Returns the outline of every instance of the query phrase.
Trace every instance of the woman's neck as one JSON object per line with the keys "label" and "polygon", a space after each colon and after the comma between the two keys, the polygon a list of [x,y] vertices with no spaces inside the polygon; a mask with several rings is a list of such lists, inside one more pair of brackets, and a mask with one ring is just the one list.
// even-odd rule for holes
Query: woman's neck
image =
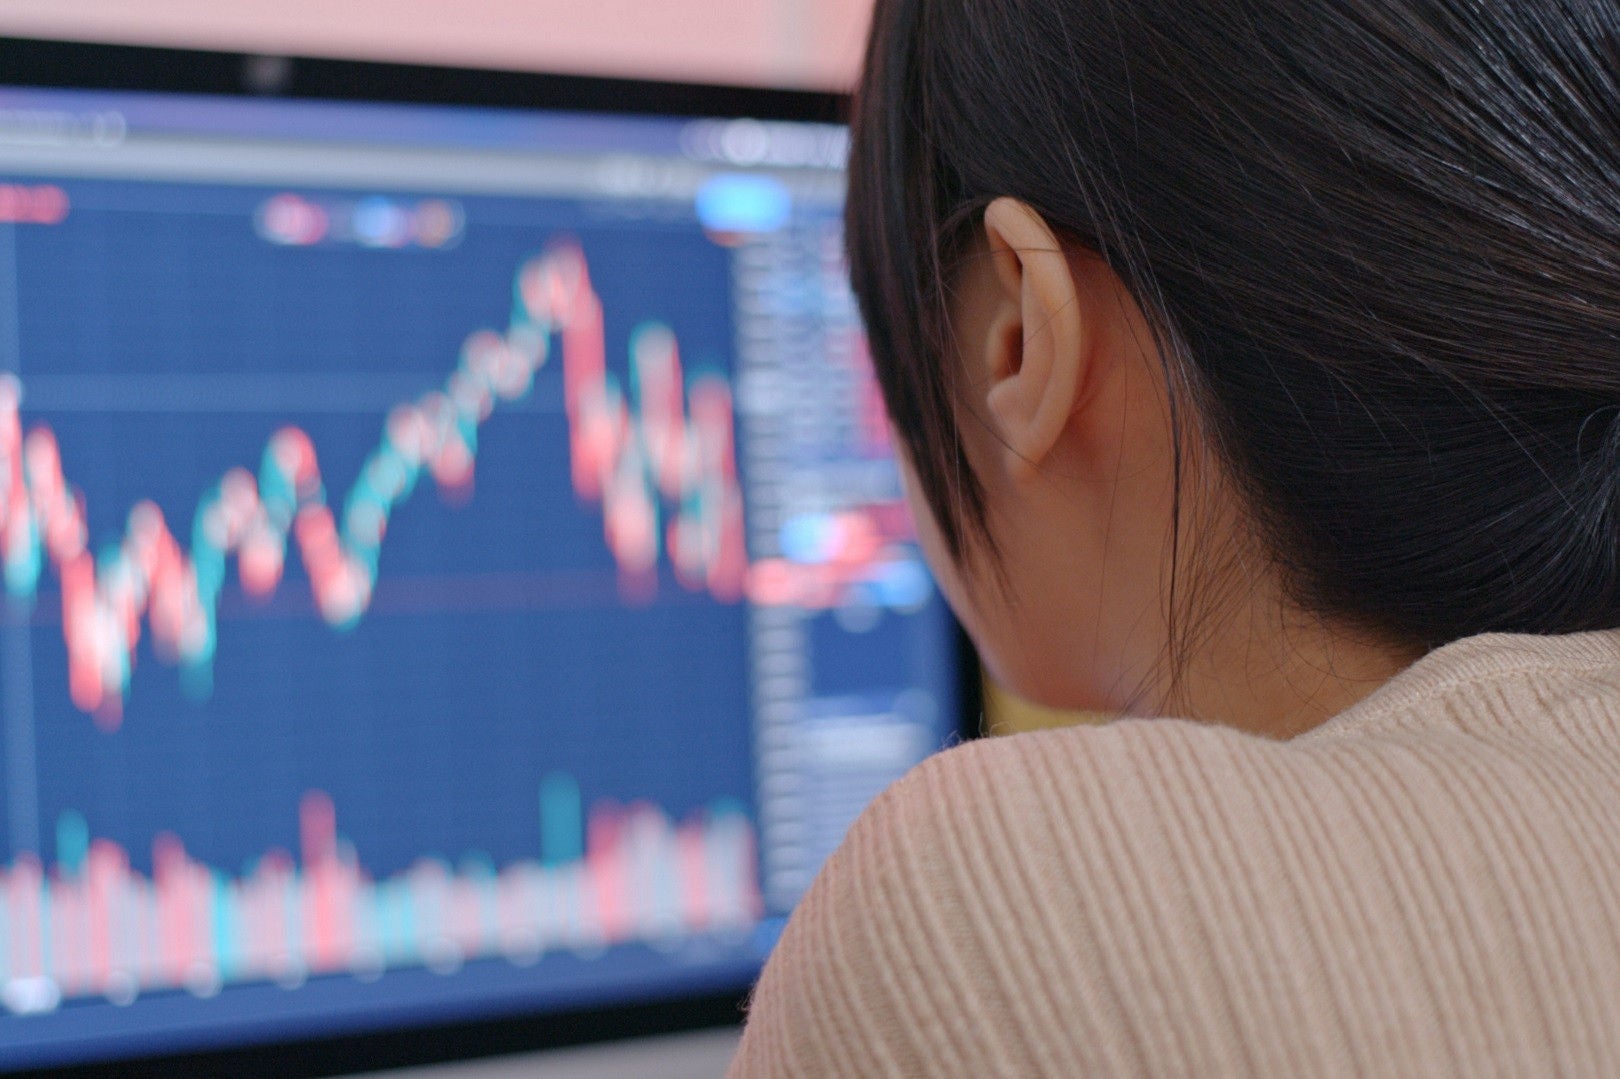
{"label": "woman's neck", "polygon": [[1374,641],[1278,603],[1257,599],[1226,623],[1229,632],[1211,634],[1188,660],[1175,687],[1166,695],[1167,714],[1179,714],[1276,739],[1290,738],[1312,729],[1365,698],[1421,657],[1421,651]]}

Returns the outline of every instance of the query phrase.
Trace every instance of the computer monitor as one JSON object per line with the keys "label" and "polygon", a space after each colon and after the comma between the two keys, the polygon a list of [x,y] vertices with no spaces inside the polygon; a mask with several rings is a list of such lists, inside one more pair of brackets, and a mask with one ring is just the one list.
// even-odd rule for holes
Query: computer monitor
{"label": "computer monitor", "polygon": [[970,706],[961,641],[916,546],[841,257],[844,132],[826,95],[11,41],[0,53],[0,1067],[276,1059],[287,1072],[526,1045],[737,1013],[737,1003],[820,863],[877,791],[960,733]]}

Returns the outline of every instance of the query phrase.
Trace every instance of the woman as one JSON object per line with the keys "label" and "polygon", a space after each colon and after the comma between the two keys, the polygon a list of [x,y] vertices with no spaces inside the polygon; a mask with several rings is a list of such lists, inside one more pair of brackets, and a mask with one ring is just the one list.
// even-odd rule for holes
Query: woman
{"label": "woman", "polygon": [[933,566],[993,675],[1039,702],[1144,718],[968,745],[928,760],[866,812],[811,889],[763,974],[734,1071],[739,1074],[1586,1074],[1620,1068],[1620,514],[1620,10],[1607,0],[879,0],[854,118],[848,229],[852,274]]}

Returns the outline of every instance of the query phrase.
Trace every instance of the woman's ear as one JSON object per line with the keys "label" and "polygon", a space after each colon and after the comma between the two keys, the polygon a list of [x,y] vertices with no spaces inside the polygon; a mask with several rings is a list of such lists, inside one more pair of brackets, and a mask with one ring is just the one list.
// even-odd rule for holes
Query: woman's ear
{"label": "woman's ear", "polygon": [[1087,308],[1067,253],[1044,219],[1026,204],[1004,196],[991,203],[983,215],[994,293],[983,343],[984,402],[1007,456],[1004,463],[1013,476],[1032,474],[1055,448],[1079,402],[1092,359],[1094,329],[1085,316]]}

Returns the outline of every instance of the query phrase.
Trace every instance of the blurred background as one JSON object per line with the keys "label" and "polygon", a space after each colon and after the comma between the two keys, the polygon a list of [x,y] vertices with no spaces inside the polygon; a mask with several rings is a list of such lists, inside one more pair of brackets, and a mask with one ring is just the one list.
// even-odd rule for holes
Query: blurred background
{"label": "blurred background", "polygon": [[[32,37],[531,70],[733,84],[847,90],[856,78],[872,0],[460,0],[239,0],[0,0],[0,33]],[[1079,718],[1035,708],[987,685],[985,728],[993,734],[1060,725]]]}
{"label": "blurred background", "polygon": [[845,89],[855,77],[871,0],[460,0],[67,0],[0,0],[0,32],[23,36],[566,72],[723,83]]}
{"label": "blurred background", "polygon": [[[873,0],[0,0],[0,36],[69,40],[70,41],[195,48],[266,55],[287,55],[739,85],[848,91],[856,78]],[[717,775],[725,767],[745,769],[739,773],[743,778],[732,784],[737,790],[755,790],[747,769],[759,763],[757,788],[774,799],[769,822],[762,810],[760,833],[780,864],[813,866],[825,852],[811,854],[811,842],[821,843],[813,829],[822,828],[830,838],[824,845],[827,850],[868,797],[916,760],[896,757],[894,761],[883,755],[910,754],[909,742],[879,737],[869,744],[859,741],[866,724],[881,735],[887,730],[880,723],[898,722],[913,714],[900,704],[914,697],[923,701],[931,700],[926,693],[903,695],[893,699],[857,695],[868,675],[886,687],[895,678],[910,677],[906,663],[917,666],[937,653],[924,636],[915,637],[924,643],[902,654],[913,657],[901,663],[887,652],[873,652],[868,641],[857,654],[833,651],[846,646],[847,637],[867,631],[822,618],[826,632],[810,643],[809,638],[800,640],[794,636],[783,648],[796,649],[792,654],[809,656],[813,648],[826,650],[828,671],[841,672],[848,666],[850,673],[844,680],[831,679],[813,702],[807,682],[803,690],[796,690],[806,701],[792,698],[802,715],[806,739],[802,744],[822,754],[830,764],[815,763],[823,759],[810,753],[801,760],[796,751],[783,754],[780,739],[762,742],[766,747],[756,763],[746,738],[732,736],[754,720],[750,710],[729,699],[716,698],[719,703],[707,713],[726,720],[717,724],[696,724],[696,728],[704,732],[713,740],[703,749],[688,731],[677,740],[685,751],[709,763]],[[603,703],[593,696],[583,705],[574,708],[567,719],[550,728],[545,742],[528,737],[530,712],[527,704],[511,714],[520,716],[524,725],[520,737],[510,739],[511,744],[529,746],[553,771],[541,785],[540,823],[564,822],[542,836],[541,851],[549,859],[542,868],[544,872],[574,872],[583,865],[585,848],[575,841],[584,837],[584,809],[588,806],[596,814],[605,790],[612,797],[621,797],[620,789],[649,800],[646,805],[685,805],[681,798],[695,805],[713,792],[700,785],[712,776],[682,777],[677,789],[650,791],[648,778],[633,770],[645,756],[650,762],[647,775],[665,776],[668,770],[659,747],[665,731],[676,731],[682,728],[666,722],[666,712],[675,716],[703,713],[712,703],[706,698],[690,707],[671,706],[669,694],[660,692],[656,708],[643,708],[639,702],[625,708],[622,721],[648,719],[641,727],[627,726],[622,730],[624,752],[614,748],[600,754],[592,739],[599,737],[596,708]],[[358,861],[349,857],[360,847],[372,856],[381,846],[392,842],[394,861],[402,865],[422,851],[454,848],[466,838],[455,823],[469,813],[469,806],[480,809],[500,826],[477,833],[478,851],[497,849],[488,845],[496,840],[505,841],[510,823],[522,818],[525,830],[533,821],[534,787],[527,772],[519,780],[530,785],[522,789],[529,807],[527,817],[506,812],[508,806],[494,799],[468,801],[454,782],[438,782],[421,769],[421,775],[412,774],[412,784],[378,786],[384,800],[406,791],[428,790],[431,796],[429,800],[437,809],[431,810],[429,824],[446,826],[448,839],[437,834],[425,838],[415,822],[396,827],[402,816],[392,811],[373,812],[374,821],[355,807],[373,804],[365,801],[371,788],[357,792],[342,784],[371,782],[365,768],[351,769],[347,765],[307,777],[302,773],[299,754],[308,748],[301,742],[285,756],[291,772],[265,784],[267,812],[281,828],[287,813],[287,798],[276,800],[289,792],[305,791],[299,804],[300,826],[303,829],[299,834],[304,866],[324,866],[329,851],[332,864],[358,865]],[[67,762],[71,767],[56,770],[37,768],[33,756],[12,753],[12,745],[23,743],[9,736],[1,756],[9,763],[13,755],[20,765],[5,776],[6,787],[15,794],[0,809],[14,812],[14,820],[0,813],[11,833],[11,852],[24,852],[27,867],[38,867],[37,854],[47,856],[54,850],[56,868],[51,871],[63,889],[61,903],[70,905],[73,882],[79,881],[87,864],[87,845],[92,834],[99,836],[103,857],[108,849],[143,850],[158,827],[178,827],[174,821],[191,824],[190,807],[166,807],[161,800],[144,797],[130,799],[131,804],[137,805],[153,822],[139,821],[139,827],[125,819],[130,814],[122,805],[108,809],[99,789],[89,793],[76,789],[65,794],[54,792],[50,809],[39,808],[47,802],[33,796],[40,776],[76,775],[83,771],[79,763],[104,750],[107,733],[81,724],[72,728],[72,737],[87,739],[82,745],[55,728],[42,746],[57,753],[59,762]],[[546,1061],[528,1059],[506,1064],[491,1062],[494,1072],[480,1065],[474,1070],[462,1071],[463,1065],[452,1065],[421,1074],[432,1074],[436,1079],[474,1075],[537,1074],[569,1077],[606,1074],[715,1074],[728,1058],[736,1039],[735,1027],[689,1035],[674,1040],[630,1041],[549,1056]],[[182,760],[181,753],[202,754],[203,748],[219,742],[221,760],[239,762],[281,761],[281,749],[246,749],[245,735],[239,735],[234,729],[216,736],[205,736],[172,723],[154,731],[147,730],[136,740],[150,767],[126,768],[122,758],[102,771],[120,782],[137,773],[142,777],[160,776],[169,759]],[[979,719],[987,733],[1000,734],[1070,723],[1082,717],[1036,709],[987,684],[984,686],[984,713],[964,718]],[[846,297],[838,243],[838,203],[843,181],[835,174],[820,189],[826,202],[824,219],[810,224],[822,232],[814,232],[818,247],[807,248],[812,253],[808,274],[831,283],[831,293]],[[57,1013],[56,1005],[61,996],[50,978],[31,976],[25,962],[8,976],[0,965],[0,991],[9,985],[15,992],[0,1001],[0,1016],[5,1011]],[[754,914],[760,931],[751,938],[733,937],[722,943],[734,951],[755,947],[769,949],[769,933],[777,930],[808,878],[808,869],[803,874],[803,881],[793,885],[798,891],[784,891],[788,879],[780,865],[771,871],[775,876],[770,877],[774,889],[770,918]],[[225,865],[232,858],[236,857],[240,850],[258,852],[264,847],[260,835],[234,817],[221,835],[215,837],[217,850],[202,850],[195,865]],[[957,660],[949,629],[936,602],[928,623],[938,638],[937,655],[946,657],[937,669],[931,669],[918,683],[930,688],[941,676],[947,680],[944,693],[954,700]],[[805,347],[811,359],[834,358],[840,342],[847,351],[851,342],[859,343],[846,298],[838,309],[844,334],[840,339],[817,336]],[[676,684],[682,688],[736,683],[738,701],[746,700],[743,675],[752,677],[751,670],[734,672],[729,666],[710,678],[686,668],[686,675]],[[351,259],[342,263],[351,277],[338,279],[335,296],[352,296],[356,287],[377,280],[393,280],[372,272],[372,268],[358,269],[360,263]],[[192,495],[195,469],[174,468],[175,498],[182,501]],[[358,827],[364,841],[340,847],[337,830],[336,804],[342,803],[346,829]],[[0,196],[10,195],[15,200],[18,193],[53,190],[59,196],[60,205],[65,208],[66,196],[54,186],[0,184]],[[442,757],[437,716],[424,711],[420,730],[433,740],[435,760]],[[416,730],[411,723],[389,713],[389,746],[404,744],[405,735],[401,731]],[[182,209],[175,210],[184,220],[185,236],[201,235],[188,194]],[[340,724],[338,728],[313,725],[312,730],[338,729],[363,741],[369,728],[364,721]],[[194,979],[186,984],[196,996],[219,992],[222,983]],[[63,264],[102,273],[101,255],[93,253],[74,263],[71,259]],[[287,243],[281,234],[249,236],[242,230],[242,238],[231,232],[231,242],[259,244],[261,240],[272,239],[277,243]],[[630,249],[639,256],[665,239],[649,240],[650,233],[632,239]],[[9,707],[7,715],[28,717],[27,737],[32,741],[34,707]],[[890,516],[896,527],[904,530],[897,492],[888,495]],[[91,820],[95,820],[95,827],[106,829],[105,820],[113,819],[126,833],[107,838],[102,832],[91,833]],[[41,838],[40,819],[58,821],[54,846]],[[472,711],[493,723],[495,716],[506,715],[497,705],[470,706]],[[414,948],[419,941],[426,948],[442,939],[428,932],[406,934]],[[272,725],[243,724],[243,729],[275,738],[280,728]],[[627,956],[639,962],[642,954],[633,940],[620,952],[614,952],[615,961]],[[469,740],[464,748],[468,748],[474,767],[484,767],[478,740]],[[796,422],[816,415],[813,410],[796,401],[790,414]],[[401,980],[389,981],[389,986],[403,985],[418,972],[415,971],[417,952],[410,952],[409,969]],[[470,880],[482,872],[483,861],[464,862],[462,871]],[[458,277],[456,297],[464,290],[470,298],[484,293]],[[103,469],[110,487],[125,474],[122,466]],[[364,135],[357,137],[371,138],[377,131],[368,120],[355,129]],[[480,966],[477,973],[480,978],[493,969],[506,977],[507,966]],[[147,871],[142,867],[128,873],[131,888],[145,880],[139,874]],[[345,667],[343,686],[367,686],[365,679],[352,679]],[[431,72],[411,73],[408,77],[432,86]],[[233,1000],[249,1000],[252,989],[223,994]],[[322,766],[332,758],[313,751],[304,755]],[[579,759],[558,763],[568,756],[566,750],[577,743],[580,750]],[[282,194],[271,200],[279,204],[293,198],[288,205],[304,205],[293,196]],[[534,654],[527,644],[518,645],[522,661],[533,659]],[[474,958],[486,958],[481,944],[467,946]],[[322,703],[343,706],[344,696],[322,697]],[[947,717],[950,739],[955,739],[955,710]],[[820,741],[809,741],[811,734],[824,729],[836,737],[820,737]],[[15,245],[17,239],[0,227],[0,239]],[[344,362],[351,362],[341,343],[334,354]],[[10,1046],[0,1031],[0,1060]],[[21,990],[39,990],[45,996],[19,997]],[[526,494],[516,505],[534,507],[535,500]],[[149,1013],[145,1008],[130,1022],[134,1024],[146,1022],[143,1017]],[[322,249],[323,256],[346,257],[344,252]],[[349,339],[335,329],[329,334],[335,342]],[[715,791],[725,786],[720,780],[730,781],[730,773],[714,781]],[[623,286],[639,297],[648,291],[640,287]],[[260,871],[258,868],[242,870],[244,881]],[[207,311],[233,309],[229,303],[216,304]],[[271,661],[267,661],[266,670],[273,668],[275,657],[284,653],[268,652]],[[764,950],[748,952],[748,961],[751,965]],[[0,261],[0,285],[8,272],[4,261]],[[163,746],[177,747],[167,758],[159,751]],[[868,406],[875,404],[875,392],[861,399]],[[211,832],[192,841],[205,847]],[[0,897],[0,922],[5,922],[4,897]],[[49,295],[77,295],[72,287]],[[236,214],[246,221],[246,211],[228,210],[226,216]],[[354,259],[370,258],[372,254],[348,252]],[[711,95],[712,100],[728,100],[738,95]],[[151,72],[146,77],[161,82],[162,72]],[[0,256],[11,250],[10,258],[15,260],[15,248],[0,248]],[[319,963],[338,962],[322,952]],[[368,690],[367,707],[376,707],[376,701]],[[113,256],[115,274],[123,264],[115,261],[125,255]],[[5,884],[5,865],[0,865],[0,884]],[[692,212],[690,204],[684,204],[680,213],[690,215]],[[56,418],[71,428],[73,417]],[[386,855],[375,864],[393,866]],[[711,648],[702,655],[705,663],[713,658]],[[662,961],[663,951],[648,961],[655,964]],[[684,810],[670,809],[671,822]],[[350,835],[347,831],[341,837],[343,844],[351,844]],[[275,256],[279,259],[282,255],[299,256],[290,249]],[[783,635],[776,634],[772,647],[778,647]],[[702,251],[710,252],[714,245],[703,242]],[[591,818],[595,823],[609,818],[600,814]],[[436,296],[436,302],[451,303],[446,296]],[[598,561],[602,560],[595,546],[589,548]],[[356,705],[355,715],[371,714]],[[920,753],[941,743],[932,740]],[[769,736],[776,728],[758,727]],[[86,986],[69,984],[70,993]],[[928,738],[937,739],[940,732],[930,730]],[[861,755],[871,750],[873,764]],[[672,661],[658,651],[659,662]],[[769,423],[791,426],[782,420],[770,420]],[[476,878],[480,881],[495,879],[487,874]],[[57,801],[69,807],[58,813]],[[253,258],[265,253],[252,247]],[[145,252],[146,248],[138,244],[129,248]],[[620,280],[605,272],[603,280]],[[154,860],[151,879],[158,880]],[[325,422],[317,415],[307,423]],[[712,954],[701,961],[717,963]],[[777,427],[770,427],[773,439],[779,433]],[[164,983],[168,988],[178,988],[180,983]],[[293,281],[297,275],[288,270],[288,281]],[[649,656],[655,651],[648,646],[642,650]],[[594,957],[586,964],[596,971]],[[59,224],[61,213],[48,223]],[[460,956],[453,948],[443,954]],[[235,197],[229,190],[218,197]],[[7,221],[0,209],[0,226]],[[14,693],[9,703],[15,705],[18,696]],[[319,974],[328,972],[328,967],[318,967]],[[504,277],[497,284],[510,287]],[[0,363],[0,371],[14,370]],[[336,980],[321,985],[346,984]],[[369,884],[356,885],[361,890],[371,887]],[[701,234],[694,233],[695,242],[701,241]],[[651,864],[646,858],[635,865]],[[789,284],[796,284],[801,279],[793,277]],[[196,967],[206,973],[214,968]],[[595,838],[590,841],[607,850]],[[738,115],[736,113],[714,113],[713,115]],[[21,721],[12,725],[22,731]],[[707,947],[703,940],[698,941],[698,947]],[[13,299],[21,311],[22,301]],[[633,653],[637,645],[625,646]],[[522,640],[521,635],[513,635],[512,640]],[[463,1055],[461,1050],[445,1055]],[[460,318],[459,307],[452,318]],[[458,707],[466,703],[458,696]],[[514,660],[513,670],[522,664]],[[769,857],[761,864],[773,864]],[[722,999],[721,1005],[735,1005]],[[751,978],[754,966],[747,967]],[[24,684],[19,678],[12,685]],[[418,985],[411,980],[407,988]],[[530,847],[522,847],[523,852],[530,852]],[[230,712],[228,704],[220,709]],[[37,390],[38,378],[32,379]],[[174,63],[166,58],[161,63]],[[12,399],[12,407],[16,407],[16,399]],[[473,1069],[471,1064],[464,1065],[467,1069]],[[176,855],[176,857],[191,857],[191,855]],[[0,952],[0,959],[4,959],[4,953]],[[622,794],[622,797],[630,797],[630,794]],[[602,966],[602,970],[608,970],[608,966]]]}

